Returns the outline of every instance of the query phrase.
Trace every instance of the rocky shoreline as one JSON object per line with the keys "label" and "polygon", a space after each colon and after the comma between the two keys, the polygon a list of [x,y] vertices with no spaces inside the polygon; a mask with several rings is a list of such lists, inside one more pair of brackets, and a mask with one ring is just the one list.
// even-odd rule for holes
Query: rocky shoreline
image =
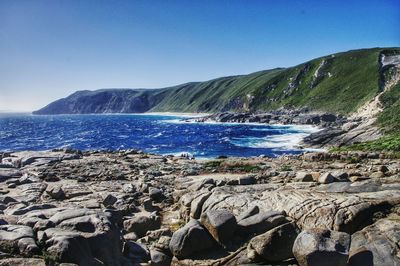
{"label": "rocky shoreline", "polygon": [[400,160],[383,153],[313,153],[275,158],[231,158],[200,161],[177,157],[145,154],[133,150],[110,152],[101,151],[85,152],[69,150],[55,150],[43,152],[0,153],[0,208],[0,265],[220,265],[400,265]]}
{"label": "rocky shoreline", "polygon": [[306,109],[296,110],[291,110],[282,109],[265,113],[258,113],[248,112],[242,113],[224,112],[196,118],[184,119],[188,122],[209,122],[232,123],[259,123],[263,124],[304,125],[313,125],[322,129],[318,132],[311,134],[302,141],[301,145],[305,147],[320,148],[327,148],[353,144],[377,139],[382,136],[381,130],[374,125],[375,117],[347,117],[330,113],[322,112],[312,112]]}

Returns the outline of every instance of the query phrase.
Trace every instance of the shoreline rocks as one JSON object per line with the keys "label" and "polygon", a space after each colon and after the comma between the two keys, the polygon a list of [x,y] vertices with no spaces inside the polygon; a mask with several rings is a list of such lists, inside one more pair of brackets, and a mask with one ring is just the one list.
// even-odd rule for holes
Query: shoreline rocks
{"label": "shoreline rocks", "polygon": [[[219,158],[217,164],[178,157],[146,154],[135,152],[85,152],[56,150],[44,152],[20,152],[3,154],[1,164],[12,162],[25,162],[0,169],[3,177],[0,181],[0,265],[15,263],[28,265],[34,263],[74,263],[80,265],[232,265],[257,263],[312,265],[314,259],[328,254],[337,265],[374,265],[391,265],[400,262],[398,244],[400,228],[400,160],[383,153],[307,153],[295,156],[240,158]],[[223,168],[222,164],[236,167]],[[242,165],[258,166],[249,168]]]}

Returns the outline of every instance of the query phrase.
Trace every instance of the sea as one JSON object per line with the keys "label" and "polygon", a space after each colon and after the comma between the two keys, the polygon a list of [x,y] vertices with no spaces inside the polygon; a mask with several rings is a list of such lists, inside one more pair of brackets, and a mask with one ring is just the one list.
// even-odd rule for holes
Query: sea
{"label": "sea", "polygon": [[82,115],[39,115],[0,113],[0,151],[6,152],[28,150],[49,150],[57,148],[67,148],[83,150],[119,150],[134,149],[154,154],[173,155],[189,154],[197,158],[214,158],[220,156],[250,157],[263,155],[270,157],[274,157],[286,154],[297,154],[305,151],[297,145],[304,137],[320,129],[305,125],[270,125],[251,123],[208,123],[186,122],[190,115],[152,114],[104,114]]}

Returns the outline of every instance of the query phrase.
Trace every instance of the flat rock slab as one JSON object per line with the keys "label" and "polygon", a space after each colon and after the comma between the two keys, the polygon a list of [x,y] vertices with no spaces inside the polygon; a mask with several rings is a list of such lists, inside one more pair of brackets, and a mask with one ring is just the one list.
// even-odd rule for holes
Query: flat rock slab
{"label": "flat rock slab", "polygon": [[289,188],[273,189],[273,186],[261,186],[251,186],[219,187],[212,190],[211,194],[204,202],[202,206],[202,213],[211,210],[227,209],[233,212],[237,216],[249,209],[257,206],[263,211],[268,211],[272,210],[285,212],[290,217],[295,220],[298,226],[303,229],[312,228],[323,228],[352,233],[372,222],[372,219],[375,212],[384,211],[389,209],[394,205],[400,202],[400,190],[388,190],[353,194],[337,193],[327,193],[309,189],[295,189]]}

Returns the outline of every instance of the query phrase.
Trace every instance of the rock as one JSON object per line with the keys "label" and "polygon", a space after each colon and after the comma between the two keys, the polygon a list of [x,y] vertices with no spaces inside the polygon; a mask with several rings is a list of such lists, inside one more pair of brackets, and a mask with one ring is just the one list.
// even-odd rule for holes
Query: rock
{"label": "rock", "polygon": [[19,204],[10,207],[5,210],[4,213],[8,215],[22,215],[32,211],[49,209],[57,207],[55,205],[51,204],[38,204],[28,205],[28,206],[24,204]]}
{"label": "rock", "polygon": [[322,184],[326,184],[331,183],[335,181],[335,177],[330,173],[326,173],[322,174],[318,179],[318,182]]}
{"label": "rock", "polygon": [[35,242],[34,235],[32,228],[22,225],[0,225],[0,250],[5,253],[11,254],[12,255],[19,254],[27,256],[31,256],[37,254],[39,251],[39,249]]}
{"label": "rock", "polygon": [[145,245],[135,242],[132,241],[128,241],[124,243],[123,249],[123,253],[124,257],[128,258],[131,263],[135,265],[141,263],[148,262],[150,259],[150,253],[148,249]]}
{"label": "rock", "polygon": [[299,182],[312,182],[314,181],[313,176],[311,173],[303,172],[298,172],[296,175],[295,180]]}
{"label": "rock", "polygon": [[175,232],[172,237],[170,242],[169,247],[173,255],[180,259],[187,258],[195,254],[211,248],[216,244],[211,236],[201,225],[197,220],[191,219],[186,225]]}
{"label": "rock", "polygon": [[6,259],[1,259],[0,262],[0,266],[33,266],[31,265],[40,266],[46,266],[45,260],[44,259],[34,258],[8,258]]}
{"label": "rock", "polygon": [[349,181],[348,177],[349,177],[348,173],[344,171],[335,171],[335,172],[331,174],[333,175],[335,180],[333,181],[343,182],[347,182]]}
{"label": "rock", "polygon": [[117,202],[118,198],[111,194],[109,194],[104,198],[103,202],[102,202],[105,207],[109,207],[113,205]]}
{"label": "rock", "polygon": [[151,264],[153,266],[169,266],[171,263],[172,257],[156,249],[152,249],[150,250]]}
{"label": "rock", "polygon": [[377,178],[375,179],[383,178],[385,175],[385,173],[378,171],[380,172],[374,172],[369,175],[370,178]]}
{"label": "rock", "polygon": [[46,190],[46,193],[52,198],[56,200],[64,200],[66,196],[61,186],[59,185],[55,185],[51,186],[49,185]]}
{"label": "rock", "polygon": [[153,202],[152,200],[148,198],[149,199],[145,199],[143,202],[143,207],[145,211],[149,212],[153,212],[157,210],[157,209],[154,205],[153,207]]}
{"label": "rock", "polygon": [[43,246],[47,254],[57,261],[75,263],[79,265],[91,265],[94,261],[98,261],[106,265],[111,265],[119,262],[121,258],[120,240],[121,238],[120,232],[110,220],[110,214],[98,211],[83,209],[77,209],[73,210],[68,210],[60,211],[53,215],[49,220],[53,222],[55,227],[38,232],[38,240]]}
{"label": "rock", "polygon": [[379,165],[378,171],[385,173],[389,172],[390,171],[388,167],[385,165],[381,165],[380,167]]}
{"label": "rock", "polygon": [[[400,248],[398,244],[400,243],[400,221],[399,217],[394,218],[387,218],[381,219],[376,222],[353,234],[350,251],[352,255],[348,261],[354,263],[360,260],[367,263],[362,265],[372,265],[370,259],[373,258],[373,265],[400,265]],[[356,263],[351,265],[357,265]]]}
{"label": "rock", "polygon": [[270,230],[265,233],[252,238],[248,245],[247,250],[248,257],[254,261],[261,257],[263,261],[274,262],[278,262],[286,260],[292,258],[293,254],[292,250],[294,242],[296,238],[299,233],[297,226],[293,223],[286,223]]}
{"label": "rock", "polygon": [[191,201],[190,210],[191,217],[195,219],[199,219],[201,214],[203,204],[208,198],[211,194],[210,192],[206,191],[205,192],[199,195]]}
{"label": "rock", "polygon": [[263,233],[279,225],[287,222],[287,220],[282,212],[273,211],[269,211],[265,212],[263,211],[253,215],[252,215],[243,219],[238,222],[238,226],[237,233],[243,236],[251,236],[257,234]]}
{"label": "rock", "polygon": [[250,175],[246,176],[240,177],[238,179],[238,184],[241,185],[251,185],[256,183],[256,179],[255,179],[254,175]]}
{"label": "rock", "polygon": [[226,210],[211,210],[206,212],[201,215],[200,222],[208,231],[213,237],[216,241],[223,245],[227,244],[228,242],[232,240],[232,236],[234,235],[237,225],[236,219],[233,214]]}
{"label": "rock", "polygon": [[327,266],[346,266],[348,258],[351,238],[349,234],[342,232],[333,231],[324,229],[309,229],[311,230],[306,230],[300,233],[296,239],[293,246],[293,253],[300,266],[326,265]]}
{"label": "rock", "polygon": [[22,176],[22,172],[20,170],[11,168],[0,168],[0,182],[3,182],[9,179],[14,178],[18,178]]}
{"label": "rock", "polygon": [[[381,190],[381,185],[374,189],[374,192],[369,192],[369,185],[360,191],[357,186],[353,185],[351,187],[350,193],[339,193],[340,191],[318,191],[319,189],[333,184],[346,185],[346,182],[335,182],[335,183],[314,187],[303,187],[304,183],[299,187],[295,187],[297,183],[289,183],[288,185],[276,184],[259,184],[256,186],[231,186],[217,187],[212,190],[211,194],[202,206],[202,212],[213,210],[227,209],[237,216],[253,206],[258,206],[262,212],[266,212],[270,210],[285,212],[285,215],[295,220],[297,225],[302,229],[323,228],[351,233],[357,231],[371,223],[375,213],[388,211],[395,203],[400,201],[400,191],[396,189]],[[191,192],[182,196],[181,199],[190,198]],[[181,215],[185,217],[185,207],[182,207]],[[353,183],[347,182],[350,186]]]}
{"label": "rock", "polygon": [[369,250],[362,246],[362,247],[355,249],[350,251],[348,263],[348,266],[374,266],[373,253]]}
{"label": "rock", "polygon": [[161,224],[161,220],[159,216],[153,215],[148,216],[146,215],[140,215],[124,221],[124,227],[125,231],[129,232],[133,232],[139,237],[141,237],[145,235],[148,231],[153,230],[159,229]]}
{"label": "rock", "polygon": [[156,201],[160,201],[165,198],[164,194],[163,194],[162,190],[158,189],[159,188],[150,187],[149,190],[149,195],[152,200]]}

